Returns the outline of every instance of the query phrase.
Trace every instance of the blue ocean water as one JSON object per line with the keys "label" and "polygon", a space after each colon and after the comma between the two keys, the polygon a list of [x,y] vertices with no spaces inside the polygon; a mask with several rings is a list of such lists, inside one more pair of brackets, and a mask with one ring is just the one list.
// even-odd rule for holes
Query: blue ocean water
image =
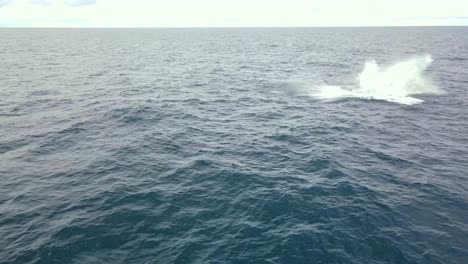
{"label": "blue ocean water", "polygon": [[468,27],[409,27],[402,28],[162,29],[0,29],[0,263],[424,263],[466,263],[468,256]]}

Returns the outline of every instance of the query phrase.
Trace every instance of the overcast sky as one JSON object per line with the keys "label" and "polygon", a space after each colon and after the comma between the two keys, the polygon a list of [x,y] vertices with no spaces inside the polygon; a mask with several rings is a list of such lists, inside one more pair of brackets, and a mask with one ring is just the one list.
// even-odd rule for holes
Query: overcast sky
{"label": "overcast sky", "polygon": [[404,25],[468,25],[468,0],[163,0],[0,0],[0,27],[16,26],[35,27],[240,27],[313,26],[381,26]]}

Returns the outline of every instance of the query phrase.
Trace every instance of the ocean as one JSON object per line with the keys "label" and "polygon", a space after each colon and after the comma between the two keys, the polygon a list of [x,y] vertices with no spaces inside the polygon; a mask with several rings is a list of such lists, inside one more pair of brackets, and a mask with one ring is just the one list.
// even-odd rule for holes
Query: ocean
{"label": "ocean", "polygon": [[376,263],[468,263],[468,27],[383,27],[379,28],[253,28],[151,29],[0,29],[0,263]]}

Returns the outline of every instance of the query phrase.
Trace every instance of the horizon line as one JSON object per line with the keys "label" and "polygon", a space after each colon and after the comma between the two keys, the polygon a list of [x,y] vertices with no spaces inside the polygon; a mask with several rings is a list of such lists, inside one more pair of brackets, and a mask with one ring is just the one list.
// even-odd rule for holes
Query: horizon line
{"label": "horizon line", "polygon": [[128,26],[72,26],[16,26],[0,26],[0,29],[237,29],[260,28],[270,29],[277,28],[385,28],[424,27],[468,27],[468,25],[373,25],[375,26],[370,25],[368,26],[165,26],[167,27],[159,26],[134,26],[136,27]]}

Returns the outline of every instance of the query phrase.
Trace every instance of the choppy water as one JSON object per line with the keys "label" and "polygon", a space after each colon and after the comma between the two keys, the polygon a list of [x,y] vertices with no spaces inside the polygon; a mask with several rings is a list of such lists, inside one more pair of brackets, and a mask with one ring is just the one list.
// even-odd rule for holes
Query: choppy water
{"label": "choppy water", "polygon": [[464,263],[468,257],[468,28],[441,28],[281,29],[0,29],[0,263]]}

